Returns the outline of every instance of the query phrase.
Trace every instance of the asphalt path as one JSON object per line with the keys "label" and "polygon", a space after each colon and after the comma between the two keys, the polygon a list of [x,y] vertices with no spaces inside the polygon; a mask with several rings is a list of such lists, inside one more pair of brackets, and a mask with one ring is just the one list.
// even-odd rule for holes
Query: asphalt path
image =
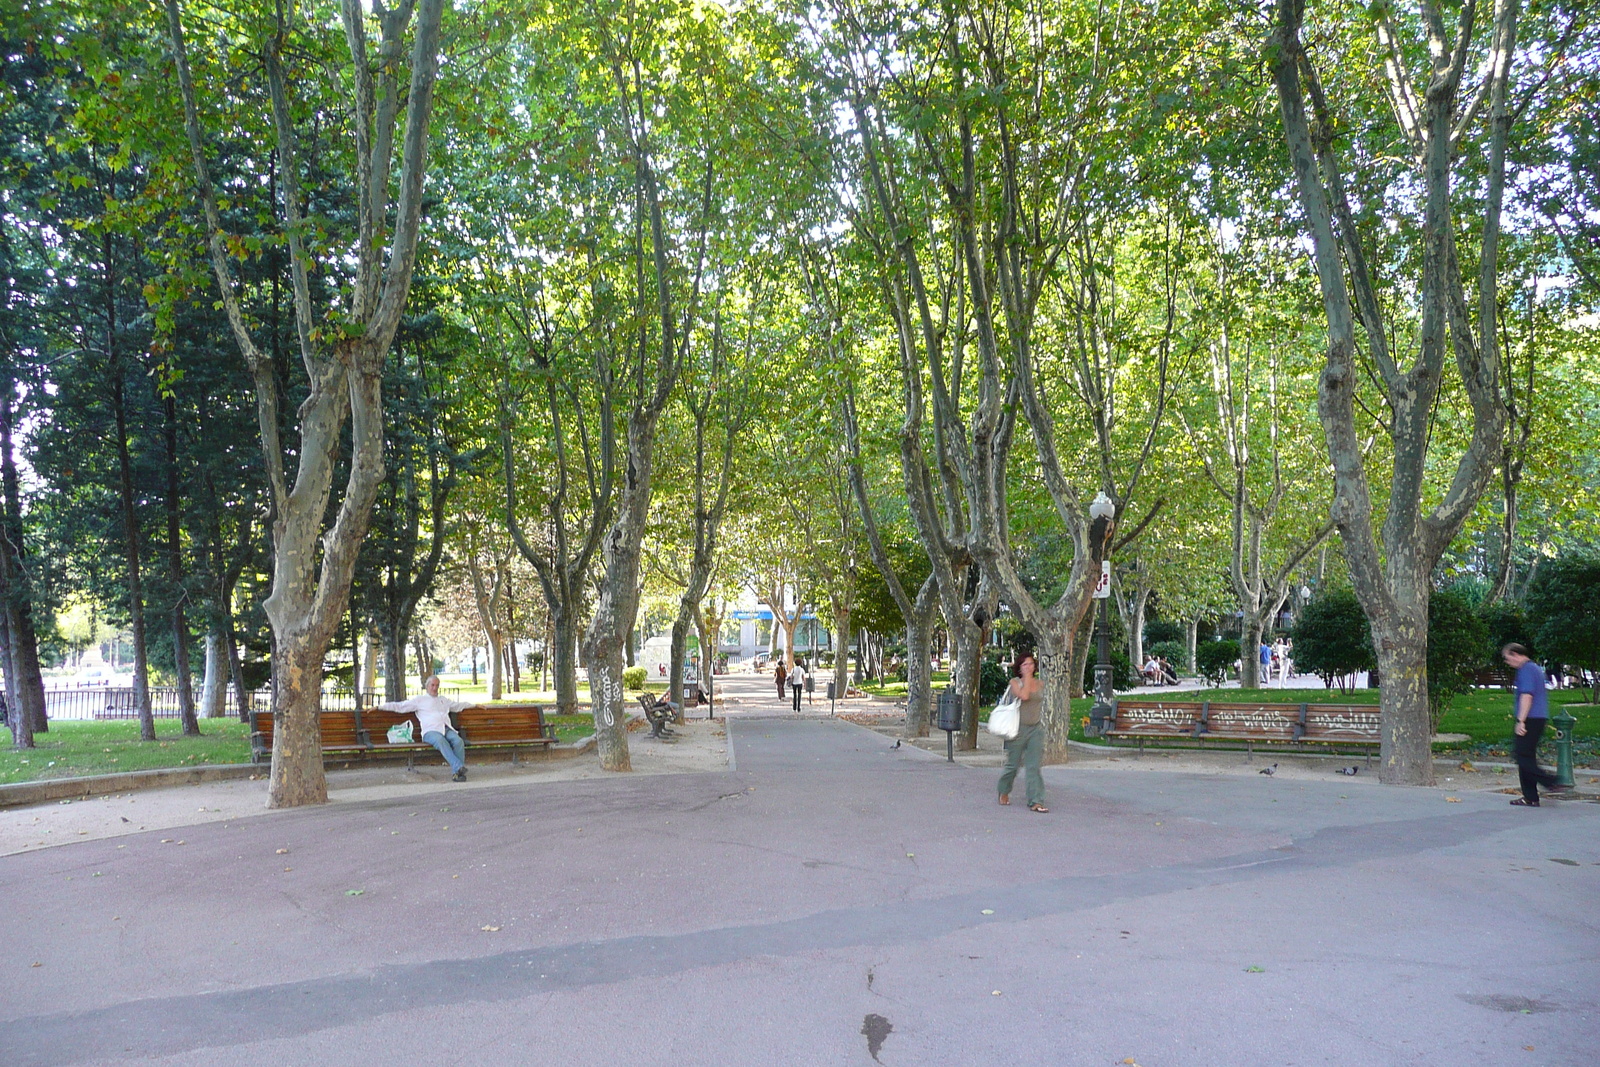
{"label": "asphalt path", "polygon": [[0,858],[0,1064],[9,1067],[79,1064],[965,1064],[1525,1064],[1594,1065],[1600,1006],[1600,804],[1570,803],[1514,810],[1500,794],[1388,788],[1366,781],[1139,773],[1074,765],[1047,769],[1051,814],[995,804],[993,770],[956,765],[842,721],[744,716],[731,723],[735,767],[730,772],[528,783],[287,812],[53,848]]}

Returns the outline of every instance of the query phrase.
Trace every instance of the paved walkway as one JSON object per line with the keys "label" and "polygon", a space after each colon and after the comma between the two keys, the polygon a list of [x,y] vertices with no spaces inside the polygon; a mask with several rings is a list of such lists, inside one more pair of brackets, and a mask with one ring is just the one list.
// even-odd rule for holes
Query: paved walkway
{"label": "paved walkway", "polygon": [[717,773],[529,781],[447,792],[431,789],[187,828],[84,842],[0,858],[0,1063],[10,1067],[98,1063],[199,1065],[314,1064],[941,1065],[1592,1064],[1600,1001],[1600,805],[1570,802],[1513,810],[1501,794],[1394,789],[1365,780],[1143,773],[1100,761],[1047,769],[1052,814],[995,805],[993,770],[956,765],[840,720],[732,718],[733,769]]}

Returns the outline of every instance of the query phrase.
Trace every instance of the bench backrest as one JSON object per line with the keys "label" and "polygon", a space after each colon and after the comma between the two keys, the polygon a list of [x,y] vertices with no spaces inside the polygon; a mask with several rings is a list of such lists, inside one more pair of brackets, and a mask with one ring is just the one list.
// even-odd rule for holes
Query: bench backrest
{"label": "bench backrest", "polygon": [[1235,738],[1270,740],[1296,740],[1300,735],[1299,728],[1302,716],[1301,705],[1210,702],[1205,717],[1205,726],[1201,736],[1214,735]]}
{"label": "bench backrest", "polygon": [[1167,701],[1119,701],[1115,705],[1114,731],[1130,735],[1145,734],[1161,736],[1192,735],[1200,720],[1204,705],[1199,702]]}
{"label": "bench backrest", "polygon": [[1381,726],[1380,709],[1375,706],[1324,705],[1307,704],[1305,737],[1312,740],[1377,742],[1381,740]]}
{"label": "bench backrest", "polygon": [[[323,710],[318,714],[322,747],[352,748],[361,746],[360,727],[356,712],[349,710]],[[253,738],[261,749],[270,749],[273,741],[275,721],[271,710],[251,711],[251,726]]]}
{"label": "bench backrest", "polygon": [[545,723],[542,706],[531,704],[470,706],[458,713],[458,729],[469,744],[485,744],[499,742],[530,741],[553,736],[553,727]]}
{"label": "bench backrest", "polygon": [[1294,740],[1376,743],[1381,738],[1379,708],[1363,705],[1244,703],[1240,702],[1128,701],[1117,700],[1114,733],[1125,735],[1221,737],[1269,741]]}
{"label": "bench backrest", "polygon": [[404,722],[411,722],[412,728],[413,744],[423,744],[421,725],[414,713],[374,709],[362,710],[362,726],[366,743],[376,748],[389,746],[388,732],[390,728]]}

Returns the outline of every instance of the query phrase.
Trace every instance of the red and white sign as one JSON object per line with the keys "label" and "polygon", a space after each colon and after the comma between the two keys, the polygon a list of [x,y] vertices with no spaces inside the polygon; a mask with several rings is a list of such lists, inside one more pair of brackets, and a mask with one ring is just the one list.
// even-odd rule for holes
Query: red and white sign
{"label": "red and white sign", "polygon": [[1109,597],[1111,592],[1111,563],[1108,559],[1101,562],[1101,572],[1093,593],[1093,599],[1104,599]]}

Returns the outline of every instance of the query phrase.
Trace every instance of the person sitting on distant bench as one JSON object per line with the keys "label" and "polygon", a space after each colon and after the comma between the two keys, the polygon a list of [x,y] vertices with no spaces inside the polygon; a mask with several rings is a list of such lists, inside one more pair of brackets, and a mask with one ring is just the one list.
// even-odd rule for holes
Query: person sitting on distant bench
{"label": "person sitting on distant bench", "polygon": [[437,748],[450,767],[453,781],[465,781],[466,775],[464,738],[450,725],[449,715],[472,705],[468,703],[451,700],[438,696],[440,681],[438,675],[430,675],[424,682],[425,693],[404,701],[377,704],[379,710],[414,714],[420,726],[422,741]]}

